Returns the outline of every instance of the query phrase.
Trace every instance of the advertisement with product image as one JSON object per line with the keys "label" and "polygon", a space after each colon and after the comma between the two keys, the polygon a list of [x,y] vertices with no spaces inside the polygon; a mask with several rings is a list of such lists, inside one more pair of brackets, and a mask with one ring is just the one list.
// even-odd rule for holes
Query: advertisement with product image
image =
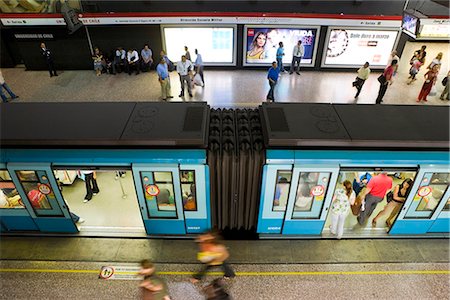
{"label": "advertisement with product image", "polygon": [[389,56],[395,45],[397,39],[398,31],[381,30],[347,29],[331,29],[329,32],[328,41],[323,66],[340,67],[355,67],[363,65],[367,61],[371,67],[385,67],[388,62]]}
{"label": "advertisement with product image", "polygon": [[246,37],[245,49],[245,64],[249,65],[256,64],[261,64],[268,65],[276,60],[276,53],[279,46],[279,42],[283,42],[284,47],[284,52],[283,63],[290,64],[292,60],[294,47],[295,47],[300,39],[304,48],[304,51],[301,63],[307,65],[311,65],[314,63],[315,45],[317,40],[318,28],[272,28],[251,26],[253,27],[245,27],[244,37]]}

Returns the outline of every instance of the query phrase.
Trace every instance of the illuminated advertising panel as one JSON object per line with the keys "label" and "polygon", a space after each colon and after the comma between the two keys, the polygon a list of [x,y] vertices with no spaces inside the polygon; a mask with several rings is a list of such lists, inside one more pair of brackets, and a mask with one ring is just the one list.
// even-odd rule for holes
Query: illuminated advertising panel
{"label": "illuminated advertising panel", "polygon": [[283,42],[285,54],[283,58],[283,64],[290,64],[292,60],[294,47],[300,39],[304,48],[304,54],[301,61],[302,65],[309,66],[314,66],[316,44],[318,40],[319,27],[292,27],[288,28],[259,26],[244,26],[244,65],[269,65],[276,60],[276,53],[279,46],[279,42]]}
{"label": "illuminated advertising panel", "polygon": [[164,47],[169,58],[175,62],[181,60],[181,56],[185,54],[184,46],[188,47],[192,60],[195,61],[196,57],[194,50],[197,49],[202,56],[202,59],[205,65],[235,65],[235,27],[171,27],[167,26],[163,28],[162,26]]}
{"label": "illuminated advertising panel", "polygon": [[362,65],[366,62],[369,62],[371,68],[384,68],[388,62],[389,56],[397,41],[398,31],[388,30],[351,29],[344,29],[330,28],[328,32],[328,37],[326,42],[327,46],[324,50],[325,51],[322,66],[331,67],[358,67]]}

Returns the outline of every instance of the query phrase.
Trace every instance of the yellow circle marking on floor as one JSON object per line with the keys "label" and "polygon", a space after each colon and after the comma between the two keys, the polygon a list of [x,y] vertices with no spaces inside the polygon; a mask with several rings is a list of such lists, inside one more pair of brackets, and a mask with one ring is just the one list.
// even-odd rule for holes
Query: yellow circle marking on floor
{"label": "yellow circle marking on floor", "polygon": [[[393,270],[391,271],[387,270],[385,271],[303,271],[281,272],[236,272],[236,276],[294,276],[317,275],[413,275],[417,274],[422,275],[429,274],[433,275],[442,274],[450,274],[450,270]],[[65,270],[61,269],[0,269],[0,272],[34,273],[93,273],[98,274],[100,270],[73,270],[69,269]],[[196,272],[180,271],[162,271],[157,273],[160,275],[192,275]],[[137,274],[136,272],[116,272],[116,274],[130,275]],[[223,275],[223,272],[208,272],[207,275]]]}

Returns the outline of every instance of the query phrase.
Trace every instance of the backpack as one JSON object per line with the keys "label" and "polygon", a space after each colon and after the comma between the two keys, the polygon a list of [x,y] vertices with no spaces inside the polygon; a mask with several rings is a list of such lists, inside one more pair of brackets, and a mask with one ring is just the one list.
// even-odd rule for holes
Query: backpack
{"label": "backpack", "polygon": [[389,202],[393,201],[393,191],[389,191],[386,196],[387,203],[391,203]]}
{"label": "backpack", "polygon": [[446,86],[448,82],[448,76],[447,76],[443,78],[442,83],[443,86]]}

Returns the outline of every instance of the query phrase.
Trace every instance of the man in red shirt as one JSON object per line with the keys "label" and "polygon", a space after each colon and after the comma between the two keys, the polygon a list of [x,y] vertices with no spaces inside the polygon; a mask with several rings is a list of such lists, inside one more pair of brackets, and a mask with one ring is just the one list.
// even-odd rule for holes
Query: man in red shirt
{"label": "man in red shirt", "polygon": [[380,81],[380,87],[377,99],[376,100],[376,104],[380,104],[383,100],[382,100],[387,90],[388,86],[388,85],[392,84],[392,79],[395,69],[396,71],[398,61],[394,59],[393,61],[392,59],[391,65],[386,68],[383,73],[384,81],[385,82]]}
{"label": "man in red shirt", "polygon": [[388,177],[386,171],[379,174],[371,178],[371,179],[367,185],[364,193],[361,198],[365,196],[365,209],[361,212],[357,218],[359,225],[365,226],[368,219],[376,208],[377,204],[383,200],[386,194],[392,187],[392,183],[393,181],[391,177]]}

